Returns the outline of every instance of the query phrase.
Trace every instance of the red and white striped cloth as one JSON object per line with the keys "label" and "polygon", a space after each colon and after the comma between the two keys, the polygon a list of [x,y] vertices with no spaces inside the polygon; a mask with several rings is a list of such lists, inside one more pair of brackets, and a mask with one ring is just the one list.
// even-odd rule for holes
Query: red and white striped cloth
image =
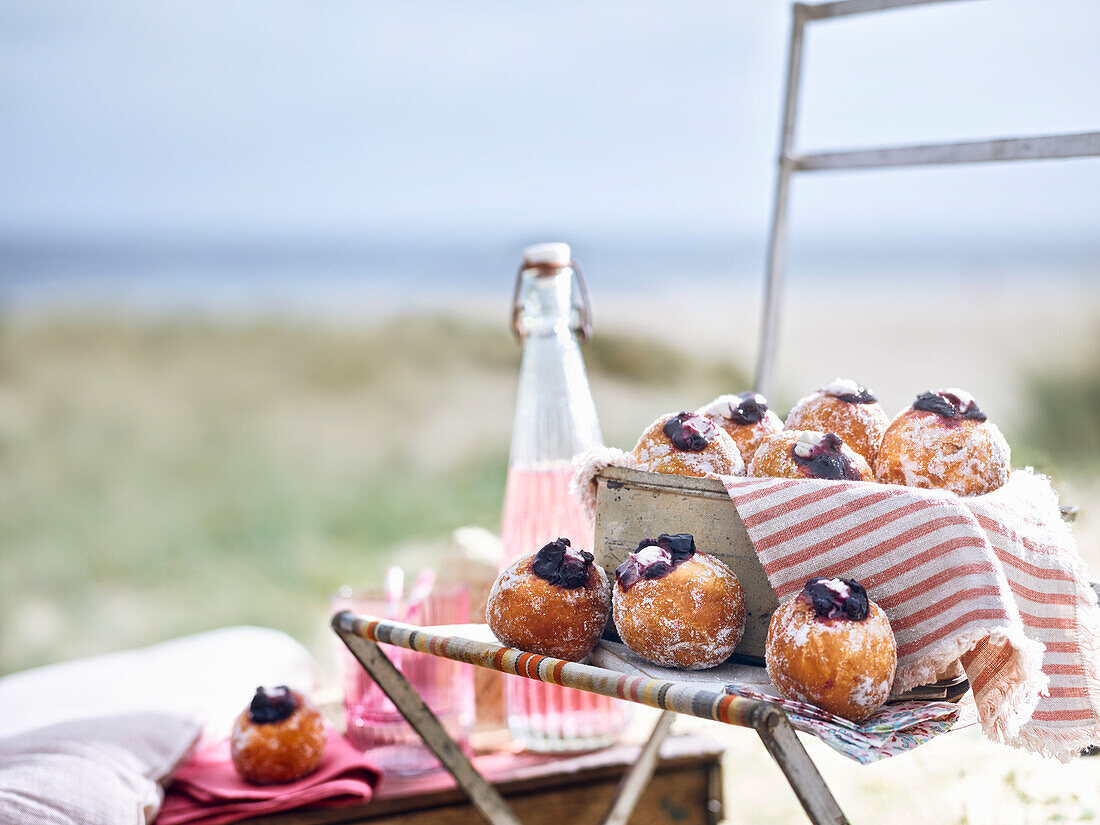
{"label": "red and white striped cloth", "polygon": [[1020,469],[1003,488],[984,496],[963,498],[944,492],[869,483],[729,477],[722,478],[781,603],[798,593],[808,578],[825,575],[858,578],[887,613],[898,642],[898,668],[895,693],[929,681],[960,658],[971,683],[982,726],[992,739],[1057,756],[1070,756],[1100,739],[1100,679],[1097,659],[1100,610],[1067,525],[1062,521],[1056,498],[1046,478]]}
{"label": "red and white striped cloth", "polygon": [[[962,498],[947,492],[861,482],[721,477],[781,602],[795,596],[812,576],[838,576],[859,579],[888,615],[898,643],[898,666],[895,693],[931,681],[960,660],[972,685],[979,718],[987,735],[998,741],[1065,759],[1100,741],[1100,607],[1048,479],[1027,469],[1014,471],[1005,487],[985,496]],[[605,449],[589,451],[579,464],[574,488],[590,505],[594,490],[589,483],[602,466],[632,463],[624,453]]]}

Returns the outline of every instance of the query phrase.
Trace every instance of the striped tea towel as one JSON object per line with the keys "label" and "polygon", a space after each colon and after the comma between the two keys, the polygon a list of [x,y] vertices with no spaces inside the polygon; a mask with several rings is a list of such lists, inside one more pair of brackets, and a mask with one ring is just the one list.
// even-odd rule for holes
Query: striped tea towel
{"label": "striped tea towel", "polygon": [[1028,470],[1016,470],[1003,488],[985,496],[961,498],[951,493],[863,482],[721,477],[781,603],[796,595],[811,576],[840,576],[858,579],[887,613],[899,644],[895,693],[933,680],[960,659],[973,688],[979,721],[992,739],[1065,759],[1100,741],[1100,683],[1097,660],[1100,620],[1097,599],[1048,480]]}

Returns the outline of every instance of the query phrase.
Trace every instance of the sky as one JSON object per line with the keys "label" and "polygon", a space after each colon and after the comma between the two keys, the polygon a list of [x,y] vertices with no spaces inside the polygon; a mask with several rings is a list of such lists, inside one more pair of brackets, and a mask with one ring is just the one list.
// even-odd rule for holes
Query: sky
{"label": "sky", "polygon": [[[676,241],[763,243],[771,202],[789,14],[788,4],[763,0],[516,3],[503,0],[236,0],[72,0],[0,0],[0,237],[17,241],[41,238],[273,240],[501,241],[579,236]],[[816,24],[809,34],[798,146],[804,150],[1094,130],[1099,128],[1100,5],[1092,0],[969,0]],[[1094,261],[1100,258],[1100,159],[896,171],[815,174],[796,180],[792,197],[792,238],[806,244],[1000,244],[1076,250]]]}

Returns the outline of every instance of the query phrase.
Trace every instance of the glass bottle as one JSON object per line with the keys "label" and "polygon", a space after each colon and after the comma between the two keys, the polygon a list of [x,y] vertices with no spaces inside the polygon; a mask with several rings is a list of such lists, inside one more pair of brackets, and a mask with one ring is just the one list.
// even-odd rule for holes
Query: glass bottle
{"label": "glass bottle", "polygon": [[[577,338],[590,335],[588,296],[583,277],[565,243],[549,243],[526,248],[513,299],[513,332],[524,345],[502,521],[502,535],[506,563],[534,552],[557,537],[568,537],[576,548],[591,549],[594,526],[568,488],[572,472],[571,459],[590,443],[603,441]],[[529,750],[543,752],[586,750],[614,744],[625,721],[621,703],[601,696],[518,677],[506,677],[505,694],[509,730],[514,740]]]}

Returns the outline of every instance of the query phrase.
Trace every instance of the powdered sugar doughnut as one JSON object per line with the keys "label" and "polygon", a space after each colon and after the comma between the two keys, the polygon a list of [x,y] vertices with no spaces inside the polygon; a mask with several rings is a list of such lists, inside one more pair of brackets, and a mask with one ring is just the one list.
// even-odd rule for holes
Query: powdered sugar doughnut
{"label": "powdered sugar doughnut", "polygon": [[955,387],[944,390],[922,393],[911,406],[898,415],[887,430],[881,446],[876,469],[877,478],[883,482],[918,487],[947,489],[963,496],[980,495],[999,488],[1008,480],[1010,469],[1010,448],[997,426],[989,421],[969,394]]}
{"label": "powdered sugar doughnut", "polygon": [[597,644],[606,624],[611,604],[610,586],[602,568],[594,564],[592,552],[573,550],[568,539],[561,538],[547,544],[534,555],[521,558],[502,571],[491,589],[486,608],[486,622],[502,644],[529,652],[575,661],[584,659]]}
{"label": "powdered sugar doughnut", "polygon": [[829,384],[801,399],[789,413],[785,423],[786,429],[831,432],[839,436],[843,442],[873,466],[883,437],[891,421],[871,391],[852,380],[837,378]]}
{"label": "powdered sugar doughnut", "polygon": [[743,635],[745,618],[744,594],[738,579],[723,563],[708,554],[696,551],[693,536],[686,534],[671,535],[663,534],[656,539],[645,539],[616,570],[613,598],[613,612],[616,628],[623,642],[642,658],[661,665],[695,669],[714,667],[730,657]]}
{"label": "powdered sugar doughnut", "polygon": [[874,481],[874,474],[865,459],[846,445],[836,434],[810,431],[784,430],[767,437],[758,449],[748,469],[748,475],[753,477],[806,478],[858,481]]}
{"label": "powdered sugar doughnut", "polygon": [[744,475],[744,463],[738,447],[727,433],[718,427],[707,417],[688,412],[662,416],[643,433],[632,453],[642,469],[652,472],[686,476],[703,477],[710,473],[726,475]]}
{"label": "powdered sugar doughnut", "polygon": [[326,742],[322,715],[302,694],[283,686],[269,689],[259,686],[250,704],[236,720],[230,738],[231,757],[236,769],[243,779],[254,784],[284,783],[296,780],[316,770],[321,762]]}
{"label": "powdered sugar doughnut", "polygon": [[745,392],[735,395],[722,395],[698,410],[698,414],[706,416],[731,436],[737,446],[746,465],[750,462],[758,447],[765,437],[783,429],[783,422],[769,407],[765,397],[756,392]]}
{"label": "powdered sugar doughnut", "polygon": [[772,616],[766,641],[766,666],[769,677],[780,694],[786,698],[813,704],[858,723],[871,716],[887,699],[893,682],[896,666],[896,642],[885,612],[866,596],[864,588],[855,580],[818,578],[808,581],[803,591],[778,609]]}

